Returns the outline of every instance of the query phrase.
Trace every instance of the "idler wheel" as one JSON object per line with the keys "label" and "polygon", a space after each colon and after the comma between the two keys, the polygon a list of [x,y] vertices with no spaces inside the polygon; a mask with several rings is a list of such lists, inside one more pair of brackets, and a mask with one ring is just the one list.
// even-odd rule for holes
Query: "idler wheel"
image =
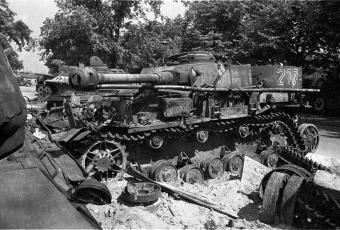
{"label": "idler wheel", "polygon": [[303,141],[307,151],[313,153],[315,152],[319,144],[319,134],[318,130],[316,126],[312,124],[303,124],[299,126],[298,131]]}
{"label": "idler wheel", "polygon": [[270,168],[276,168],[276,163],[277,165],[278,159],[279,159],[277,154],[276,154],[271,150],[265,150],[261,152],[260,155],[262,158],[262,162],[260,162]]}
{"label": "idler wheel", "polygon": [[203,170],[206,176],[206,177],[214,179],[222,176],[224,172],[224,168],[222,160],[220,158],[212,156],[205,159],[200,162],[200,166]]}
{"label": "idler wheel", "polygon": [[249,136],[250,135],[250,131],[249,126],[245,125],[241,125],[239,128],[239,134],[241,138],[245,138]]}
{"label": "idler wheel", "polygon": [[177,179],[177,171],[176,167],[171,164],[172,163],[162,160],[156,162],[152,165],[151,174],[154,180],[161,182],[175,182]]}
{"label": "idler wheel", "polygon": [[89,147],[82,157],[81,165],[85,170],[89,177],[92,177],[99,180],[111,178],[115,177],[118,173],[124,171],[126,167],[127,162],[127,158],[126,153],[123,146],[118,143],[114,141],[97,141]]}
{"label": "idler wheel", "polygon": [[194,184],[195,183],[199,183],[203,181],[204,179],[204,175],[202,171],[198,165],[192,164],[191,164],[184,166],[180,171],[180,175],[183,180],[188,183]]}
{"label": "idler wheel", "polygon": [[234,174],[241,175],[242,168],[243,166],[243,161],[244,163],[243,157],[239,154],[241,153],[234,152],[233,153],[227,154],[223,157],[222,162],[223,160],[224,167],[226,171],[229,171]]}
{"label": "idler wheel", "polygon": [[155,149],[159,149],[163,146],[164,142],[164,140],[162,136],[160,135],[152,135],[150,138],[148,143],[151,148]]}
{"label": "idler wheel", "polygon": [[324,99],[320,96],[318,97],[316,97],[313,102],[313,107],[315,111],[320,113],[321,112],[326,108],[326,103]]}
{"label": "idler wheel", "polygon": [[198,130],[196,133],[196,138],[199,143],[204,143],[208,141],[209,136],[209,132],[206,130]]}

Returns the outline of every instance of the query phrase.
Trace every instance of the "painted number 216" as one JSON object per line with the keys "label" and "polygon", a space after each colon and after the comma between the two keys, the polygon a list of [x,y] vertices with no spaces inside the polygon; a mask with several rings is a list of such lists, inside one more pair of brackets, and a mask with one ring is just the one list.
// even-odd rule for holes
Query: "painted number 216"
{"label": "painted number 216", "polygon": [[281,86],[285,85],[284,84],[284,78],[288,79],[287,80],[288,85],[295,86],[298,78],[298,69],[293,69],[289,68],[287,69],[278,69],[277,73],[280,74],[278,81],[278,85]]}

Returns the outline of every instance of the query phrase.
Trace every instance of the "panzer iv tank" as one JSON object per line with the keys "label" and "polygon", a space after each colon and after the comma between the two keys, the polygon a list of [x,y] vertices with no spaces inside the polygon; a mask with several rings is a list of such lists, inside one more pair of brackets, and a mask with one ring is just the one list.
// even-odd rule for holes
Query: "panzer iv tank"
{"label": "panzer iv tank", "polygon": [[[110,90],[111,94],[99,105],[85,105],[79,113],[72,109],[68,112],[71,125],[78,134],[64,142],[64,146],[72,150],[89,175],[99,179],[113,176],[126,167],[127,161],[137,163],[143,173],[155,180],[168,182],[175,180],[179,173],[185,181],[192,183],[221,176],[225,170],[240,175],[244,157],[248,156],[272,168],[288,162],[295,163],[308,152],[316,151],[319,140],[317,128],[311,124],[304,124],[298,127],[296,117],[277,109],[278,102],[273,101],[273,95],[285,94],[288,101],[293,99],[296,93],[318,91],[310,89],[301,89],[301,69],[297,68],[276,66],[272,67],[274,75],[269,79],[261,79],[261,74],[252,75],[252,67],[248,65],[234,65],[226,66],[215,61],[213,56],[204,52],[175,55],[166,66],[144,68],[140,74],[119,74],[101,73],[90,67],[74,69],[69,76],[69,84],[76,89],[87,90]],[[288,146],[299,152],[295,154],[280,154],[275,149],[279,146]],[[83,132],[77,132],[85,125],[88,129]]]}

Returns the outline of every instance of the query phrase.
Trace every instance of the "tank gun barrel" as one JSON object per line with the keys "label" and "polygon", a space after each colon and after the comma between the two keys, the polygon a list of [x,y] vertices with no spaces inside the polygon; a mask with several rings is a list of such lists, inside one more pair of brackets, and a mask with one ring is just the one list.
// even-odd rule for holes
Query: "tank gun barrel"
{"label": "tank gun barrel", "polygon": [[186,84],[190,82],[190,80],[194,73],[185,73],[174,71],[167,71],[155,73],[145,74],[130,74],[122,73],[124,74],[110,73],[98,73],[95,69],[88,67],[82,69],[78,68],[69,74],[69,81],[70,85],[75,87],[82,88],[94,88],[100,85],[105,84],[120,84],[141,83],[164,84]]}
{"label": "tank gun barrel", "polygon": [[252,87],[236,88],[200,88],[188,86],[174,85],[137,85],[115,84],[105,84],[103,85],[97,86],[97,89],[101,89],[105,90],[110,89],[145,89],[168,90],[179,90],[183,91],[204,92],[278,92],[276,93],[285,92],[292,92],[290,93],[299,92],[320,92],[320,90],[319,89],[285,88],[256,88]]}

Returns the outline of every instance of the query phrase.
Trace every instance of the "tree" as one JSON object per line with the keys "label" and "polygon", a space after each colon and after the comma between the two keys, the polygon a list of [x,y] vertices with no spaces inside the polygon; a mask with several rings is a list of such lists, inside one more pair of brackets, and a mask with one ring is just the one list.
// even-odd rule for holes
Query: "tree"
{"label": "tree", "polygon": [[153,21],[148,21],[144,23],[133,24],[128,27],[126,32],[121,39],[121,46],[123,49],[121,67],[125,68],[130,67],[140,68],[142,67],[160,65],[167,57],[180,52],[182,40],[181,37],[181,17],[173,20],[165,18],[163,22]]}
{"label": "tree", "polygon": [[120,63],[121,59],[122,48],[119,44],[122,30],[129,26],[132,20],[136,20],[138,16],[142,18],[145,16],[145,7],[149,5],[154,12],[159,12],[159,3],[151,1],[121,1],[109,0],[105,1],[99,0],[56,0],[59,10],[53,19],[47,19],[41,29],[42,40],[40,41],[40,45],[44,50],[42,55],[46,60],[47,66],[54,59],[61,59],[67,64],[72,65],[76,65],[80,62],[87,64],[90,56],[96,55],[103,59],[103,61],[113,67]]}
{"label": "tree", "polygon": [[298,32],[296,38],[297,49],[302,53],[301,61],[303,61],[305,69],[310,72],[320,71],[334,77],[340,75],[340,68],[339,64],[340,58],[340,1],[321,1],[319,2],[294,3],[293,10],[296,17],[296,27],[298,28]]}
{"label": "tree", "polygon": [[277,64],[282,63],[291,65],[302,66],[305,73],[310,73],[320,69],[333,74],[339,74],[340,41],[340,1],[276,1],[264,0],[240,2],[212,0],[208,1],[187,3],[188,9],[185,16],[183,46],[184,50],[199,49],[211,49],[217,57],[222,60],[237,63],[264,64]]}
{"label": "tree", "polygon": [[242,20],[241,20],[244,15],[244,7],[245,3],[234,1],[220,1],[216,0],[212,1],[204,1],[187,3],[188,7],[185,16],[183,27],[184,34],[183,41],[183,50],[188,51],[194,49],[211,50],[217,58],[227,62],[234,61],[235,52],[236,53],[240,52],[236,49],[238,40],[241,39],[240,35],[240,31]]}
{"label": "tree", "polygon": [[18,55],[15,50],[10,43],[15,43],[19,51],[20,51],[30,43],[34,40],[30,37],[31,31],[28,27],[23,21],[19,20],[15,21],[14,17],[15,13],[9,9],[8,4],[6,0],[1,0],[0,3],[0,45],[2,46],[11,66],[14,70],[23,68],[22,62],[18,60]]}

